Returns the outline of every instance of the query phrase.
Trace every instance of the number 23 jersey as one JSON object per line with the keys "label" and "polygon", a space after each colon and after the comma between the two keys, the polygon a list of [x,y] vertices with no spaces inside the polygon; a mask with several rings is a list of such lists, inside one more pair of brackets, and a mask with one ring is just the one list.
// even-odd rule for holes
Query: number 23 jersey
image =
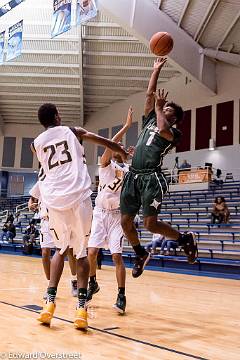
{"label": "number 23 jersey", "polygon": [[128,165],[125,163],[123,167],[112,161],[108,166],[99,168],[99,181],[98,194],[96,198],[95,203],[97,208],[105,209],[109,210],[118,209],[120,205],[120,196],[123,179],[124,175],[129,169]]}
{"label": "number 23 jersey", "polygon": [[43,203],[48,207],[60,210],[71,208],[74,204],[80,201],[84,201],[91,193],[91,180],[87,168],[83,147],[71,129],[65,126],[55,126],[48,129],[39,135],[34,141],[34,147],[39,161],[43,169],[43,174],[40,178],[39,184]]}

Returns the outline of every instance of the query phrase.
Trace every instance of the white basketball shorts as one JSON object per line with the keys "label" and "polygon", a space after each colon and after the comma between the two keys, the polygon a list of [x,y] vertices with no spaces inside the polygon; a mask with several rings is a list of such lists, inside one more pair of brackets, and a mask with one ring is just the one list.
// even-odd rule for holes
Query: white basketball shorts
{"label": "white basketball shorts", "polygon": [[89,237],[88,247],[109,249],[112,254],[118,253],[122,253],[123,245],[123,231],[121,225],[121,215],[119,210],[106,210],[100,209],[95,207],[93,214],[93,218],[90,239]]}
{"label": "white basketball shorts", "polygon": [[50,231],[52,235],[56,248],[60,250],[60,254],[64,253],[68,247],[73,249],[73,253],[77,259],[85,257],[87,254],[86,252],[88,239],[90,232],[91,228],[92,216],[92,205],[91,198],[89,197],[85,200],[75,204],[71,209],[64,209],[61,211],[52,208],[48,208],[49,216],[49,223]]}
{"label": "white basketball shorts", "polygon": [[46,219],[41,219],[40,230],[40,244],[41,248],[55,248],[55,244],[53,240],[52,236],[49,229],[49,221]]}

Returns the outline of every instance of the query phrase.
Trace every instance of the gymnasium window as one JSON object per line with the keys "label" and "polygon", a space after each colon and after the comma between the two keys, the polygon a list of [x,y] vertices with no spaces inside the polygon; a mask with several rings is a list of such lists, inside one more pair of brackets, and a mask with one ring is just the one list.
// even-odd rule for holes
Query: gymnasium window
{"label": "gymnasium window", "polygon": [[216,146],[223,146],[232,145],[233,143],[233,123],[234,107],[234,103],[233,101],[230,101],[226,102],[217,104],[217,111],[216,132]]}
{"label": "gymnasium window", "polygon": [[3,151],[2,164],[3,167],[14,167],[15,157],[16,141],[16,137],[4,137]]}
{"label": "gymnasium window", "polygon": [[[105,129],[99,129],[98,131],[98,135],[106,138],[109,138],[109,129],[107,128],[103,128]],[[97,159],[100,155],[101,157],[104,151],[104,147],[100,146],[98,146],[97,151]]]}
{"label": "gymnasium window", "polygon": [[138,123],[136,122],[134,122],[130,128],[128,130],[126,134],[126,147],[133,146],[135,146],[137,142],[138,134]]}
{"label": "gymnasium window", "polygon": [[21,157],[20,167],[23,168],[32,168],[33,166],[33,154],[30,148],[30,146],[34,139],[32,138],[22,138],[22,142]]}
{"label": "gymnasium window", "polygon": [[196,150],[203,149],[207,149],[209,146],[209,140],[211,137],[212,116],[212,106],[204,106],[206,107],[197,108],[196,111],[196,129],[195,144],[195,148]]}
{"label": "gymnasium window", "polygon": [[177,146],[176,148],[176,152],[181,152],[188,151],[190,150],[191,134],[191,110],[188,110],[184,112],[184,118],[182,122],[177,125],[177,127],[183,134],[181,141]]}
{"label": "gymnasium window", "polygon": [[120,125],[112,127],[112,133],[111,137],[115,136],[122,127],[122,125]]}

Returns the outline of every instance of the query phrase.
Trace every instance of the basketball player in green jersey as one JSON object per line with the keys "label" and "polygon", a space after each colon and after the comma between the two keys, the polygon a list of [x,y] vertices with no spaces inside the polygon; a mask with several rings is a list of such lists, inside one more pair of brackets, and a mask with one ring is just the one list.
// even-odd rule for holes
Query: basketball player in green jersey
{"label": "basketball player in green jersey", "polygon": [[187,256],[189,264],[195,263],[197,256],[197,247],[194,233],[181,234],[166,223],[158,220],[158,215],[164,195],[168,189],[167,181],[161,171],[161,167],[164,156],[178,143],[181,137],[181,132],[172,127],[183,119],[183,111],[181,107],[172,102],[166,102],[167,94],[159,90],[156,93],[157,82],[161,69],[166,62],[166,58],[158,58],[154,63],[154,68],[149,83],[148,89],[146,94],[145,111],[143,122],[143,129],[138,139],[130,170],[125,176],[122,188],[120,203],[121,213],[121,223],[125,234],[128,240],[131,244],[136,254],[135,262],[132,272],[133,277],[139,277],[142,273],[146,264],[149,261],[150,255],[140,243],[134,223],[134,218],[142,205],[144,225],[151,233],[158,233],[178,242],[179,246],[182,246]]}

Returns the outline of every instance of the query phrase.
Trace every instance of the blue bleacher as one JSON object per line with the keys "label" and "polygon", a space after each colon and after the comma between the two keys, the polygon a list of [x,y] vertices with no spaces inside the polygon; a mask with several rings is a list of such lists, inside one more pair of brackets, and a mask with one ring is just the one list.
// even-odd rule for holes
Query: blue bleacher
{"label": "blue bleacher", "polygon": [[[216,271],[219,267],[228,272],[232,270],[235,273],[240,270],[240,182],[228,182],[220,186],[201,191],[181,191],[168,193],[165,198],[162,205],[162,212],[158,217],[164,221],[171,221],[172,225],[180,231],[193,231],[197,234],[197,238],[199,250],[199,260],[194,268],[199,270],[207,268]],[[210,223],[211,219],[211,213],[213,202],[216,196],[224,196],[230,211],[230,224],[215,224],[214,226]],[[177,249],[177,256],[173,255],[169,256],[155,255],[151,258],[150,265],[161,267],[192,268],[192,265],[188,265],[183,252]],[[12,244],[1,244],[0,250],[8,250],[12,248],[13,251],[17,252],[22,250],[22,231],[28,224],[33,215],[26,208],[20,215],[21,226],[17,230],[17,235]],[[146,230],[141,222],[139,230],[142,244],[151,241],[152,234]],[[124,249],[124,257],[127,262],[131,263],[134,256],[131,246],[125,240]],[[21,199],[10,199],[8,204],[7,209],[13,211],[19,203],[24,202],[28,199],[23,198]],[[96,195],[96,191],[92,195],[92,201],[94,205]],[[0,203],[6,205],[7,200],[3,199]],[[109,255],[107,251],[105,254],[108,259]],[[212,269],[215,265],[215,270]],[[39,254],[39,247],[37,251]]]}

